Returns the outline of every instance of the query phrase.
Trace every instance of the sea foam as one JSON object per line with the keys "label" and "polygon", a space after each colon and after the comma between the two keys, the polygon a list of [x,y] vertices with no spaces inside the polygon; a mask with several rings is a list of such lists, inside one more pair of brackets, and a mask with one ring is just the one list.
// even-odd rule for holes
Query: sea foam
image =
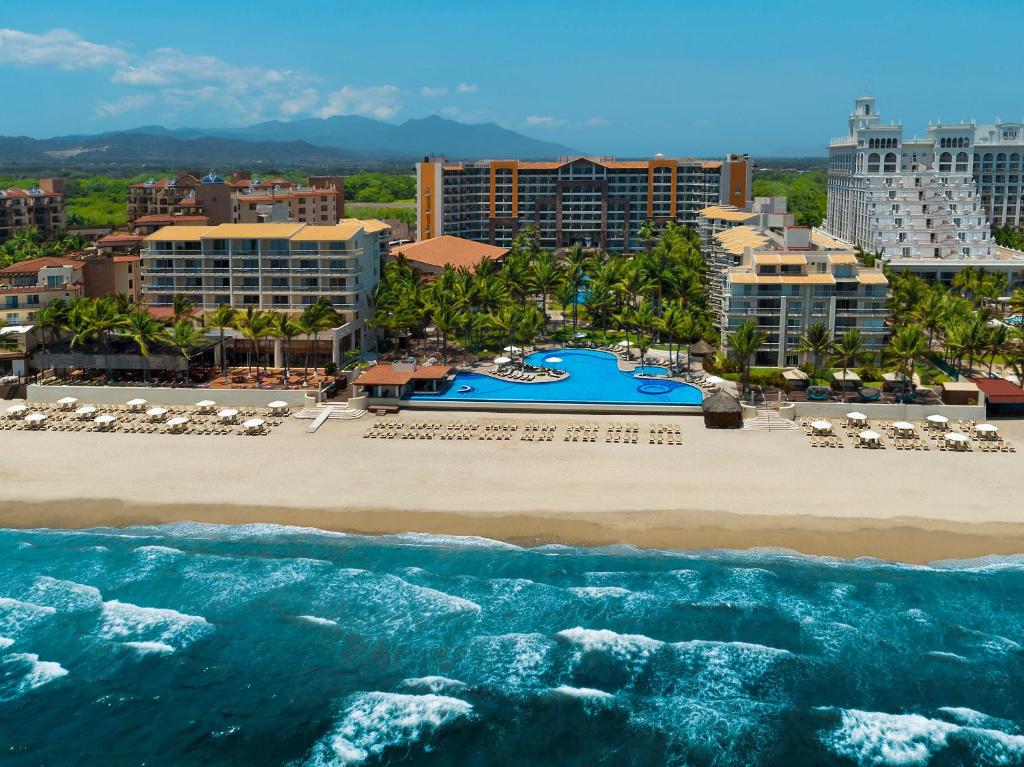
{"label": "sea foam", "polygon": [[53,608],[60,612],[83,612],[99,608],[102,603],[102,595],[99,589],[92,586],[71,581],[58,579],[47,576],[43,576],[35,579],[26,596],[32,603]]}
{"label": "sea foam", "polygon": [[312,765],[340,764],[345,765],[359,765],[393,747],[410,747],[430,738],[436,732],[472,715],[473,705],[458,698],[431,694],[414,695],[380,692],[370,692],[352,696],[347,702],[333,731],[315,746],[308,762]]}
{"label": "sea foam", "polygon": [[67,675],[68,671],[58,663],[50,661],[41,661],[36,653],[14,653],[0,657],[0,701],[14,700],[31,691],[41,687]]}
{"label": "sea foam", "polygon": [[435,675],[416,678],[408,678],[403,680],[401,685],[406,688],[416,690],[424,690],[433,693],[439,693],[443,691],[457,689],[466,687],[466,684],[460,680]]}
{"label": "sea foam", "polygon": [[213,628],[202,616],[190,615],[170,609],[147,607],[112,600],[102,604],[102,623],[99,629],[99,634],[102,638],[112,640],[127,640],[141,642],[160,642],[179,649],[189,644]]}

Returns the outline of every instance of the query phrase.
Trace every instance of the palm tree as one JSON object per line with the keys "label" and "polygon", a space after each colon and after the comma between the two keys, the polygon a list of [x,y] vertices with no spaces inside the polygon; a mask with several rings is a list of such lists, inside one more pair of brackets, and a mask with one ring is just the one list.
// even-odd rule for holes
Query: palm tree
{"label": "palm tree", "polygon": [[165,339],[172,346],[182,355],[186,363],[185,380],[190,380],[190,352],[204,343],[204,339],[202,331],[196,328],[191,319],[182,318],[172,325],[171,329],[166,332]]}
{"label": "palm tree", "polygon": [[448,339],[449,335],[460,327],[462,316],[461,312],[451,305],[444,305],[436,309],[433,313],[433,322],[442,339],[442,361],[447,362]]}
{"label": "palm tree", "polygon": [[47,334],[54,338],[56,333],[64,324],[67,317],[68,305],[63,299],[57,299],[44,306],[36,313],[33,321],[40,329],[43,353],[47,352]]}
{"label": "palm tree", "polygon": [[656,240],[657,236],[656,232],[657,228],[654,221],[647,219],[637,230],[638,237],[644,245],[645,251],[649,253],[652,247],[652,243]]}
{"label": "palm tree", "polygon": [[204,315],[203,321],[206,326],[218,329],[219,333],[219,338],[221,361],[222,376],[226,377],[227,362],[225,344],[224,346],[225,334],[225,328],[234,327],[237,314],[237,310],[226,303],[221,303],[213,312],[209,312]]}
{"label": "palm tree", "polygon": [[338,320],[338,315],[336,311],[327,299],[321,298],[316,303],[306,307],[298,318],[297,322],[302,329],[302,333],[307,336],[305,354],[303,383],[308,380],[308,366],[310,346],[308,337],[312,335],[314,340],[313,345],[318,347],[318,337],[320,332],[335,327]]}
{"label": "palm tree", "polygon": [[191,317],[193,311],[195,307],[194,302],[186,296],[182,294],[175,294],[173,297],[173,321],[176,323],[186,317]]}
{"label": "palm tree", "polygon": [[928,340],[930,349],[933,343],[935,332],[943,326],[948,314],[947,293],[942,289],[928,291],[924,298],[914,309],[911,313],[912,318],[920,323],[928,332]]}
{"label": "palm tree", "polygon": [[[512,305],[506,305],[490,317],[490,324],[500,335],[508,340],[510,347],[514,347],[516,338],[519,333],[523,318],[523,313],[520,308]],[[510,352],[510,357],[514,355]]]}
{"label": "palm tree", "polygon": [[292,340],[303,332],[302,328],[292,315],[281,312],[276,312],[271,315],[271,331],[275,337],[282,339],[283,351],[284,382],[287,383],[290,370],[290,352]]}
{"label": "palm tree", "polygon": [[561,329],[563,337],[565,336],[567,317],[567,311],[569,306],[573,306],[575,313],[575,303],[577,296],[577,290],[571,281],[565,280],[558,284],[553,293],[553,298],[561,306]]}
{"label": "palm tree", "polygon": [[866,351],[860,331],[855,328],[851,328],[844,333],[832,347],[833,357],[833,363],[841,366],[843,370],[843,398],[846,399],[846,384],[848,368],[858,363],[865,355]]}
{"label": "palm tree", "polygon": [[827,326],[822,323],[814,323],[808,327],[806,334],[802,337],[794,350],[798,353],[811,355],[815,378],[820,378],[820,363],[832,347],[832,335]]}
{"label": "palm tree", "polygon": [[989,328],[986,339],[985,350],[989,355],[988,373],[991,376],[994,364],[995,357],[1007,351],[1010,340],[1010,332],[1009,327],[1004,324],[999,324]]}
{"label": "palm tree", "polygon": [[926,336],[921,326],[915,323],[896,327],[885,352],[885,356],[891,363],[895,364],[905,377],[906,385],[912,392],[914,371],[917,360],[923,357],[928,349]]}
{"label": "palm tree", "polygon": [[258,341],[265,333],[269,320],[268,315],[255,306],[247,306],[244,311],[239,312],[236,316],[234,326],[244,338],[248,339],[250,345],[247,354],[247,375],[252,376],[252,357],[257,354],[257,378],[259,374]]}
{"label": "palm tree", "polygon": [[571,249],[566,259],[566,267],[568,275],[568,279],[572,286],[574,294],[573,311],[573,332],[574,338],[577,331],[578,313],[578,300],[579,292],[584,284],[587,273],[588,258],[581,245],[577,243]]}
{"label": "palm tree", "polygon": [[128,315],[124,330],[125,335],[135,343],[140,353],[146,360],[146,366],[144,370],[144,381],[148,383],[149,377],[149,358],[151,346],[164,339],[165,329],[162,323],[153,318],[145,308],[138,307]]}
{"label": "palm tree", "polygon": [[541,295],[541,310],[546,316],[547,308],[547,296],[554,291],[563,278],[562,272],[549,254],[543,253],[532,266],[527,275],[527,283],[530,289]]}
{"label": "palm tree", "polygon": [[646,366],[646,354],[650,347],[653,335],[653,331],[656,326],[656,321],[650,301],[642,300],[637,308],[632,314],[632,322],[636,330],[636,344],[640,353],[640,367]]}
{"label": "palm tree", "polygon": [[767,338],[766,334],[759,328],[755,320],[751,318],[746,321],[728,336],[728,344],[735,354],[741,361],[743,366],[743,395],[749,399],[749,376],[751,359],[765,342]]}

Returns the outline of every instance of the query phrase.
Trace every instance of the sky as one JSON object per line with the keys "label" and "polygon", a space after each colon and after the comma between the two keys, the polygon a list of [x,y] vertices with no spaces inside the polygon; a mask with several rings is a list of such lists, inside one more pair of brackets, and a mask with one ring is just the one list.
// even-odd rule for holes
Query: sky
{"label": "sky", "polygon": [[930,120],[1024,120],[1024,69],[993,52],[1004,29],[1013,37],[1024,27],[1024,2],[909,0],[844,4],[782,0],[772,2],[663,0],[470,2],[289,0],[207,0],[198,4],[63,0],[0,3],[0,135],[52,136],[125,129],[146,125],[213,127],[351,114],[395,122],[434,114],[470,123],[489,122],[590,153],[622,156],[669,155],[717,156],[729,151],[766,155],[823,155],[829,138],[846,134],[846,119],[857,95],[875,95],[884,121],[900,120],[911,135],[923,133]]}

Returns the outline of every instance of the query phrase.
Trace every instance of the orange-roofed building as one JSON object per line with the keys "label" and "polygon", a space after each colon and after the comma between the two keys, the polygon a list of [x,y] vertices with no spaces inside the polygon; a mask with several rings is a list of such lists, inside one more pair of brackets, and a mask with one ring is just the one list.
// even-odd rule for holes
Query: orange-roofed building
{"label": "orange-roofed building", "polygon": [[483,260],[499,261],[509,252],[508,248],[491,245],[448,235],[443,235],[432,239],[407,244],[393,248],[391,252],[392,258],[403,257],[407,260],[410,266],[426,277],[438,274],[447,266],[474,269]]}
{"label": "orange-roofed building", "polygon": [[712,205],[725,204],[744,209],[750,202],[752,163],[747,155],[729,155],[719,163],[690,158],[669,158],[659,155],[647,160],[618,160],[602,157],[569,157],[554,161],[486,160],[470,163],[449,163],[444,157],[427,157],[417,165],[417,239],[424,240],[449,235],[510,248],[515,235],[526,226],[536,226],[543,248],[561,248],[576,244],[618,252],[642,249],[638,230],[646,220],[697,226],[698,211]]}

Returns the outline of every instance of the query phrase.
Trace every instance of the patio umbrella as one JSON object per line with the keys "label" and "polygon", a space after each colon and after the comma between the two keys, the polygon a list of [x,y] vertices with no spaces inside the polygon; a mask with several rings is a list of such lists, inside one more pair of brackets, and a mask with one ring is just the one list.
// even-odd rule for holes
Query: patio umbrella
{"label": "patio umbrella", "polygon": [[267,407],[273,409],[277,409],[289,407],[287,401],[276,400],[269,403]]}
{"label": "patio umbrella", "polygon": [[503,351],[507,352],[512,354],[521,352],[523,350],[515,345],[512,345],[504,347]]}
{"label": "patio umbrella", "polygon": [[582,332],[578,332],[574,334],[574,338],[579,339],[586,338],[587,334]]}
{"label": "patio umbrella", "polygon": [[985,436],[987,438],[991,438],[998,432],[998,428],[995,425],[984,423],[975,427],[975,431],[980,434]]}
{"label": "patio umbrella", "polygon": [[109,415],[100,415],[95,418],[94,421],[98,426],[107,426],[113,424],[116,420],[115,416]]}
{"label": "patio umbrella", "polygon": [[725,382],[726,379],[720,378],[722,377],[712,375],[705,379],[705,383],[712,385],[719,385]]}
{"label": "patio umbrella", "polygon": [[215,401],[206,399],[207,400],[202,400],[196,403],[196,407],[206,410],[212,408],[216,405]]}
{"label": "patio umbrella", "polygon": [[944,416],[937,414],[926,416],[926,420],[930,423],[935,424],[947,424],[949,419]]}
{"label": "patio umbrella", "polygon": [[499,366],[507,364],[511,362],[511,358],[504,356],[499,356],[494,359],[494,363]]}
{"label": "patio umbrella", "polygon": [[913,431],[914,427],[911,423],[903,421],[893,422],[892,426],[895,430],[902,431]]}
{"label": "patio umbrella", "polygon": [[243,428],[247,431],[254,431],[262,428],[265,423],[263,419],[255,418],[247,420],[243,423]]}
{"label": "patio umbrella", "polygon": [[97,408],[95,406],[87,405],[76,409],[75,414],[82,418],[90,416],[97,412]]}
{"label": "patio umbrella", "polygon": [[864,442],[874,442],[880,440],[880,435],[876,432],[871,430],[867,430],[859,433],[859,438]]}
{"label": "patio umbrella", "polygon": [[625,348],[629,346],[629,342],[627,340],[623,340],[619,342],[618,342],[617,346],[623,348]]}
{"label": "patio umbrella", "polygon": [[237,409],[232,409],[224,409],[218,412],[217,417],[222,420],[228,421],[232,420],[237,417],[238,413]]}
{"label": "patio umbrella", "polygon": [[169,419],[166,425],[168,429],[174,431],[181,430],[188,423],[188,419],[184,417],[179,416]]}
{"label": "patio umbrella", "polygon": [[27,410],[27,406],[22,404],[18,404],[10,406],[6,410],[7,416],[17,417],[23,413]]}
{"label": "patio umbrella", "polygon": [[855,421],[860,422],[867,421],[868,417],[864,414],[858,411],[854,411],[846,414],[846,418],[851,421]]}
{"label": "patio umbrella", "polygon": [[162,407],[154,407],[146,411],[146,415],[151,419],[158,419],[162,417],[167,414],[168,410]]}
{"label": "patio umbrella", "polygon": [[827,421],[821,420],[816,420],[811,423],[811,427],[816,431],[831,431],[832,427],[831,423]]}
{"label": "patio umbrella", "polygon": [[78,402],[78,398],[67,396],[60,399],[56,402],[64,409],[69,409]]}
{"label": "patio umbrella", "polygon": [[40,413],[31,413],[24,418],[25,422],[33,426],[37,425],[41,425],[47,418],[46,414]]}
{"label": "patio umbrella", "polygon": [[963,434],[959,433],[949,433],[946,437],[947,442],[952,442],[956,443],[961,444],[969,442],[969,437]]}

